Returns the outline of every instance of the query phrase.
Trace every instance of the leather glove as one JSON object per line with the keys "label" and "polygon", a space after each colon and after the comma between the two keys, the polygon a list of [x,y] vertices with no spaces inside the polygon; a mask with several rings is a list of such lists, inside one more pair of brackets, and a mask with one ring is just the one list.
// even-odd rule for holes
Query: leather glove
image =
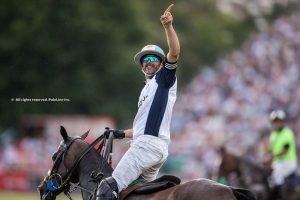
{"label": "leather glove", "polygon": [[112,132],[114,136],[114,138],[121,139],[125,138],[125,134],[124,130],[112,130]]}

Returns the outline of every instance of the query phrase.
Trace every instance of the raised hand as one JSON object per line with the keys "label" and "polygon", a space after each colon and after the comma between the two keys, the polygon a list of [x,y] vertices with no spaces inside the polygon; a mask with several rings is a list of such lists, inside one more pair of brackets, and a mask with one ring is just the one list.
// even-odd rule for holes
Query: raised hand
{"label": "raised hand", "polygon": [[173,19],[172,13],[170,12],[172,12],[172,8],[174,5],[175,4],[171,4],[171,6],[170,4],[166,10],[165,10],[163,15],[160,18],[160,20],[162,24],[165,27],[163,28],[168,28],[172,25]]}

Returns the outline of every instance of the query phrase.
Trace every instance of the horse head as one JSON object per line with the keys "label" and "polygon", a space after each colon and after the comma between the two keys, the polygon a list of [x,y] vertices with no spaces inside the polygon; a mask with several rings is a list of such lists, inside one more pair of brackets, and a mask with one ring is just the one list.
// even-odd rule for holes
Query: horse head
{"label": "horse head", "polygon": [[41,200],[55,200],[57,195],[64,191],[64,192],[70,188],[69,182],[78,182],[79,177],[76,170],[77,166],[74,166],[77,157],[80,153],[88,144],[83,140],[88,136],[89,130],[80,137],[73,138],[69,136],[65,128],[61,125],[60,133],[63,139],[58,147],[57,151],[53,154],[52,158],[53,164],[52,168],[48,172],[48,174],[39,185],[37,189],[40,194]]}

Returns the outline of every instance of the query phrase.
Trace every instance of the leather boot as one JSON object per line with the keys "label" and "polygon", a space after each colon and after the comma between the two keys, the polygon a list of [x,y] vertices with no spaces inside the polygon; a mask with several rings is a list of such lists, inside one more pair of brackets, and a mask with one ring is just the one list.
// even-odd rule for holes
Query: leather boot
{"label": "leather boot", "polygon": [[110,177],[103,179],[100,184],[98,188],[97,195],[97,199],[99,200],[103,199],[108,200],[117,200],[118,196],[118,187],[117,183],[113,177]]}
{"label": "leather boot", "polygon": [[276,200],[283,200],[284,199],[283,196],[283,187],[280,185],[276,185],[273,190],[274,198]]}

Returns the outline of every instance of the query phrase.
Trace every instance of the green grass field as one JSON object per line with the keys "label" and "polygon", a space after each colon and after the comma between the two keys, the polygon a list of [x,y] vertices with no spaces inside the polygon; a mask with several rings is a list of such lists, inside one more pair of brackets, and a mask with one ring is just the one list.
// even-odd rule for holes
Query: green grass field
{"label": "green grass field", "polygon": [[[0,191],[0,200],[40,200],[39,195],[37,192],[12,192]],[[75,192],[72,196],[73,200],[82,200],[81,195],[77,193],[75,195]],[[68,198],[64,195],[62,194],[57,197],[56,200],[68,200]]]}

